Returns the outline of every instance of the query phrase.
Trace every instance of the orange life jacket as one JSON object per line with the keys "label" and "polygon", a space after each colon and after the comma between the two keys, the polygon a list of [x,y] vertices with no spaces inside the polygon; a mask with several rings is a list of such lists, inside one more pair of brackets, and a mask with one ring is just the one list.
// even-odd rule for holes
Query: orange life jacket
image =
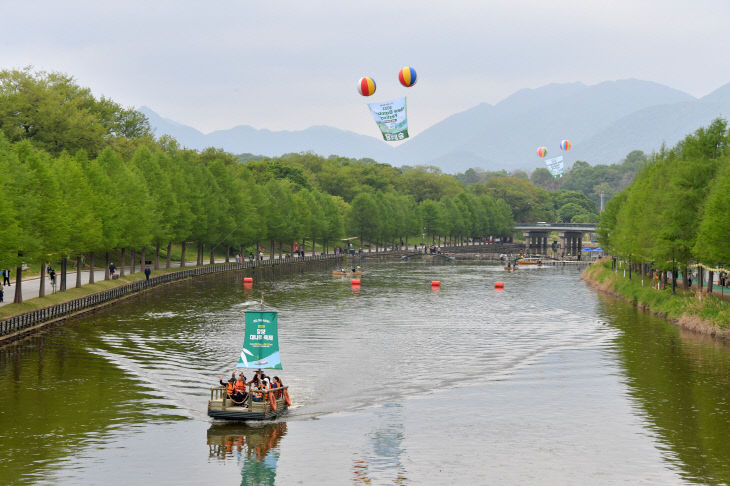
{"label": "orange life jacket", "polygon": [[230,398],[234,393],[235,387],[233,383],[229,381],[227,384],[227,393]]}
{"label": "orange life jacket", "polygon": [[238,392],[243,393],[245,389],[245,381],[244,383],[241,379],[237,380],[235,384],[235,388]]}

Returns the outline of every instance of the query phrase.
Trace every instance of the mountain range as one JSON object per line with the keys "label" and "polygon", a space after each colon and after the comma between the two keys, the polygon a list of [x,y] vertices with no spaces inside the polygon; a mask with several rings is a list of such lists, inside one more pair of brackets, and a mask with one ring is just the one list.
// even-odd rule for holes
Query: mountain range
{"label": "mountain range", "polygon": [[665,144],[670,147],[685,136],[716,118],[730,113],[730,83],[701,98],[652,82],[631,79],[605,82],[590,86],[580,83],[551,84],[535,89],[521,89],[495,105],[484,103],[448,117],[396,147],[376,138],[327,126],[315,126],[299,131],[273,131],[242,125],[205,134],[193,128],[162,117],[147,107],[140,107],[158,137],[167,133],[187,148],[200,149],[212,146],[234,153],[248,153],[273,156],[294,152],[311,151],[324,156],[335,155],[357,158],[370,158],[395,165],[434,165],[449,173],[462,172],[469,168],[489,170],[532,170],[545,164],[536,154],[537,147],[546,146],[549,158],[560,154],[560,139],[570,139],[573,149],[564,153],[567,165],[578,159],[595,165],[619,162],[632,150],[655,151]]}

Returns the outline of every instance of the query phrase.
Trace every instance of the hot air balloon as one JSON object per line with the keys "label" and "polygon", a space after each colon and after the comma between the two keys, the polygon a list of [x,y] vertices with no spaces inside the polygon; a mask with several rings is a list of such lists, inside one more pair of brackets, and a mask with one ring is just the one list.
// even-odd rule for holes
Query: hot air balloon
{"label": "hot air balloon", "polygon": [[546,147],[542,146],[537,149],[537,155],[542,158],[546,156],[548,152]]}
{"label": "hot air balloon", "polygon": [[399,70],[398,78],[401,84],[406,87],[410,87],[416,84],[417,78],[417,74],[414,68],[407,66]]}
{"label": "hot air balloon", "polygon": [[376,85],[373,79],[368,77],[362,77],[358,83],[358,91],[361,95],[366,96],[370,96],[375,93],[376,89]]}
{"label": "hot air balloon", "polygon": [[568,140],[561,140],[560,145],[561,150],[566,151],[571,149],[572,145],[570,141]]}

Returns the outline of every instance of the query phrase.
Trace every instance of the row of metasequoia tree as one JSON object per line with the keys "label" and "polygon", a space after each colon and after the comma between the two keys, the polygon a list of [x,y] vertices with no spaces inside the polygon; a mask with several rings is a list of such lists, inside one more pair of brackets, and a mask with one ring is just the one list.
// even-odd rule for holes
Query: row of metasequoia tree
{"label": "row of metasequoia tree", "polygon": [[[350,203],[306,184],[299,184],[284,176],[263,178],[228,154],[214,150],[200,152],[181,149],[171,140],[142,142],[131,154],[108,147],[92,159],[81,149],[73,155],[63,152],[56,156],[25,141],[13,143],[0,134],[0,228],[0,267],[15,267],[17,280],[20,284],[21,262],[61,262],[61,280],[64,284],[67,259],[75,260],[77,269],[82,267],[82,257],[91,268],[102,259],[108,272],[112,251],[121,261],[120,270],[128,260],[144,262],[153,251],[154,265],[159,267],[161,247],[170,267],[172,241],[181,244],[180,260],[184,266],[186,249],[192,241],[197,251],[197,264],[203,264],[204,247],[212,263],[215,250],[247,254],[245,248],[261,248],[262,243],[279,255],[295,241],[313,252],[317,241],[324,252],[342,244],[340,239],[347,234],[379,246],[397,243],[414,235],[428,234],[432,239],[449,236],[450,240],[508,234],[512,226],[511,210],[503,201],[462,191],[458,196],[418,202],[410,195],[378,191],[358,194]],[[16,285],[16,301],[20,301],[20,289]],[[42,279],[40,295],[46,293]],[[77,287],[82,282],[77,271]]]}
{"label": "row of metasequoia tree", "polygon": [[684,273],[683,286],[687,288],[689,279],[687,273],[694,264],[709,270],[711,282],[713,272],[730,266],[730,134],[725,120],[718,119],[688,136],[671,149],[663,149],[639,172],[631,185],[611,199],[600,218],[599,237],[612,253],[630,261],[633,269],[643,273],[647,267],[671,273],[674,288],[679,271]]}

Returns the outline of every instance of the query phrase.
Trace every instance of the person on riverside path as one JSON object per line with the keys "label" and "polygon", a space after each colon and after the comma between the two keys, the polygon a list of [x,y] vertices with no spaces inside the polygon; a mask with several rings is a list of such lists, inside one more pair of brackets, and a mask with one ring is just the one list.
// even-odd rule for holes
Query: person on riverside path
{"label": "person on riverside path", "polygon": [[146,266],[144,272],[147,281],[148,280],[149,280],[151,272],[151,270],[149,266]]}
{"label": "person on riverside path", "polygon": [[0,302],[4,302],[4,294],[3,285],[0,284]]}
{"label": "person on riverside path", "polygon": [[2,272],[3,278],[3,285],[11,286],[9,285],[11,285],[9,275],[10,277],[10,273],[9,269],[5,268]]}

